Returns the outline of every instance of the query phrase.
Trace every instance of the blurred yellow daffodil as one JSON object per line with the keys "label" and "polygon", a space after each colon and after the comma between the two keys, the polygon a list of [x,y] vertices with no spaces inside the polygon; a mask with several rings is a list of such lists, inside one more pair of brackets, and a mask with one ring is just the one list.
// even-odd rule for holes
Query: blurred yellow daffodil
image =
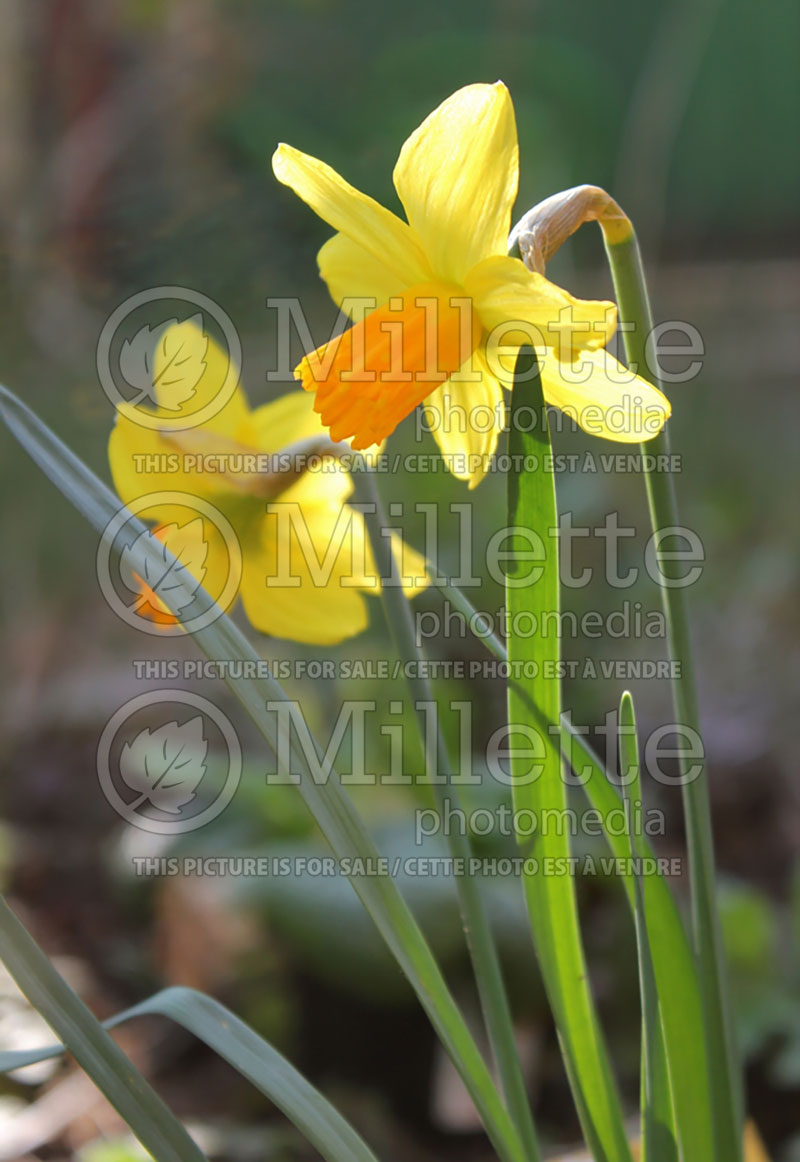
{"label": "blurred yellow daffodil", "polygon": [[[362,631],[368,620],[364,594],[381,592],[361,513],[346,503],[353,490],[352,481],[313,408],[311,398],[298,390],[251,411],[239,383],[219,409],[213,401],[228,373],[227,355],[191,321],[174,325],[167,343],[157,345],[153,368],[154,408],[120,404],[108,446],[114,485],[123,502],[154,527],[152,533],[220,604],[230,605],[238,591],[251,624],[261,632],[308,643],[334,644]],[[133,575],[139,594],[137,613],[165,626],[177,623],[161,595],[160,580]],[[425,560],[394,536],[397,571],[409,596],[427,584]],[[176,380],[186,367],[194,369],[185,394],[191,396],[191,413],[207,416],[202,425],[180,429],[174,398]],[[240,558],[241,578],[231,591],[229,579],[234,557]],[[236,553],[231,553],[230,532],[236,539]],[[221,592],[233,595],[220,602]]]}
{"label": "blurred yellow daffodil", "polygon": [[670,403],[655,387],[623,368],[604,348],[617,326],[614,303],[579,300],[506,253],[518,179],[518,145],[513,106],[507,88],[501,82],[463,87],[440,105],[405,142],[392,176],[408,222],[357,190],[323,162],[282,143],[273,157],[274,174],[338,232],[320,250],[317,263],[334,300],[356,320],[353,327],[306,357],[295,371],[306,389],[316,392],[315,407],[334,440],[351,439],[354,448],[367,448],[383,439],[424,400],[437,419],[432,428],[451,469],[474,486],[483,476],[505,420],[503,386],[509,386],[514,355],[524,343],[537,348],[545,399],[568,413],[591,434],[633,443],[656,435],[670,414]]}

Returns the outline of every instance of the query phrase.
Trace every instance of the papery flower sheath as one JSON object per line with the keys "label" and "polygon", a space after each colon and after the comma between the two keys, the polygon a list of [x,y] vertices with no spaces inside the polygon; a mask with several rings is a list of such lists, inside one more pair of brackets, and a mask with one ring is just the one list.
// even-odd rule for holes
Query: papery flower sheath
{"label": "papery flower sheath", "polygon": [[[141,408],[120,404],[109,442],[109,463],[117,493],[127,506],[147,496],[147,508],[138,514],[153,526],[152,532],[214,597],[225,589],[230,560],[218,528],[198,504],[198,513],[187,521],[186,506],[178,503],[180,495],[210,504],[231,526],[241,549],[240,597],[251,624],[261,632],[306,643],[335,644],[364,630],[368,620],[365,594],[381,592],[361,513],[346,504],[353,490],[351,479],[313,408],[311,397],[297,390],[252,411],[239,384],[225,404],[198,427],[176,430],[173,403],[164,404],[167,376],[161,374],[157,349],[154,371],[155,408],[147,408],[148,426],[141,425]],[[228,369],[224,352],[191,323],[181,323],[184,359],[197,347],[195,363],[206,366],[192,396],[193,411],[212,400]],[[392,537],[398,573],[409,596],[427,585],[425,560],[396,536]],[[135,578],[140,595],[138,612],[163,625],[175,624],[176,619],[147,578]],[[152,421],[160,415],[166,423],[162,430]],[[264,471],[260,466],[265,462],[276,467]]]}
{"label": "papery flower sheath", "polygon": [[295,370],[305,389],[315,392],[315,408],[334,440],[351,439],[353,448],[367,448],[385,438],[423,401],[438,417],[432,429],[453,472],[474,486],[483,478],[505,420],[504,393],[515,354],[524,343],[537,349],[545,400],[568,412],[586,431],[618,441],[635,442],[655,436],[671,413],[668,399],[652,385],[625,369],[605,348],[617,325],[614,303],[578,299],[507,254],[512,209],[518,189],[519,159],[514,109],[507,89],[501,82],[466,86],[444,101],[405,142],[393,172],[394,184],[406,213],[407,222],[356,189],[323,162],[282,143],[273,156],[274,174],[338,232],[318,251],[319,270],[334,300],[354,318],[354,326],[307,356]]}

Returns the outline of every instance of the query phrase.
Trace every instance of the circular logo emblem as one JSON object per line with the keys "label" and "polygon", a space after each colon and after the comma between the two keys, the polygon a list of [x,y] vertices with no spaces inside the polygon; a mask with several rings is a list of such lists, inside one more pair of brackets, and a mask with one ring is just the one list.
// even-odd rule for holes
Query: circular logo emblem
{"label": "circular logo emblem", "polygon": [[[202,629],[215,621],[231,606],[239,590],[242,573],[242,553],[238,538],[229,520],[207,500],[177,490],[147,493],[119,511],[109,522],[100,539],[96,563],[99,585],[108,604],[125,623],[152,635],[179,636]],[[133,533],[129,525],[137,516],[155,527]]]}
{"label": "circular logo emblem", "polygon": [[116,408],[125,406],[127,416],[142,426],[163,432],[185,430],[205,424],[227,404],[237,387],[241,365],[241,342],[232,320],[218,304],[202,293],[180,286],[161,286],[144,290],[127,298],[112,313],[101,330],[97,346],[97,373],[104,392]]}
{"label": "circular logo emblem", "polygon": [[211,701],[187,690],[154,690],[132,698],[111,717],[100,736],[97,754],[97,772],[103,795],[121,818],[139,829],[161,835],[175,835],[196,831],[218,817],[231,801],[239,784],[242,771],[242,754],[239,739],[229,719]]}

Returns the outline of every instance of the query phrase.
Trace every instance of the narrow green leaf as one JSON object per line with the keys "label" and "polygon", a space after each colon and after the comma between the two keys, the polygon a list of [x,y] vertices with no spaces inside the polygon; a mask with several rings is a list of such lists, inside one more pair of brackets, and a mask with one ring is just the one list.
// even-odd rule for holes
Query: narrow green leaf
{"label": "narrow green leaf", "polygon": [[160,1162],[204,1162],[204,1156],[180,1123],[76,994],[62,978],[10,908],[4,898],[0,895],[0,957],[23,993],[48,1022],[82,1068],[121,1116],[139,1141]]}
{"label": "narrow green leaf", "polygon": [[645,857],[641,839],[642,795],[635,714],[632,696],[626,691],[621,698],[619,717],[619,754],[628,831],[629,853],[634,890],[634,918],[636,934],[642,1016],[641,1120],[641,1162],[678,1162],[678,1158],[674,1118],[656,984],[648,935],[642,864]]}
{"label": "narrow green leaf", "polygon": [[[656,977],[678,1138],[682,1160],[712,1158],[712,1114],[708,1061],[703,1040],[696,1035],[703,1015],[696,962],[680,915],[667,881],[661,874],[646,878],[645,897],[648,919],[648,934]],[[622,804],[601,763],[586,742],[564,716],[561,728],[561,742],[564,758],[576,773],[591,804],[600,817],[610,849],[616,858],[624,860],[628,853],[628,840],[610,820],[620,815]],[[543,716],[518,683],[512,681],[534,720],[545,727]],[[488,639],[481,637],[480,641],[501,661],[509,659],[505,647],[495,638]],[[465,612],[469,624],[478,614],[462,592],[459,605]],[[633,881],[628,873],[621,877],[632,909],[634,905]],[[642,838],[646,858],[655,858],[651,846]]]}
{"label": "narrow green leaf", "polygon": [[[489,1136],[503,1162],[527,1162],[519,1136],[498,1093],[485,1062],[445,982],[438,964],[391,876],[354,876],[350,881],[367,911],[414,989],[473,1100]],[[117,497],[14,395],[0,386],[0,414],[7,426],[41,469],[100,533],[122,507]],[[299,778],[298,789],[336,856],[343,860],[376,862],[378,851],[334,771],[325,783],[316,783],[304,753],[292,737],[289,757]],[[240,678],[229,676],[248,667],[226,667],[226,682],[273,750],[277,752],[276,725],[265,705],[287,700],[281,686],[272,677]],[[228,617],[222,615],[210,625],[191,634],[208,657],[216,660],[252,663],[257,670],[260,659],[246,638]],[[139,538],[145,527],[134,519],[127,521],[116,540],[117,548],[129,547],[132,565],[140,575],[147,575],[147,564],[159,565],[151,538]],[[169,597],[180,610],[180,602],[194,596],[202,613],[201,601],[213,602],[203,590],[191,591],[171,590]]]}
{"label": "narrow green leaf", "polygon": [[[524,1075],[515,1040],[512,1016],[497,948],[481,884],[477,875],[456,876],[457,896],[485,1026],[506,1105],[517,1129],[530,1162],[538,1162],[541,1156]],[[431,790],[442,820],[450,809],[457,815],[462,811],[457,782],[453,778],[455,770],[437,715],[435,744],[429,741],[427,717],[418,709],[435,703],[433,688],[425,672],[425,656],[417,641],[411,608],[405,594],[399,587],[382,586],[381,598],[399,658],[405,663],[405,678],[412,706],[417,708],[417,724],[420,748],[426,755],[426,774],[430,769],[431,751],[437,755],[439,777],[432,780]],[[374,472],[370,469],[359,474],[356,483],[355,497],[365,504],[364,519],[379,576],[390,576],[393,566],[391,542],[386,535],[387,525]],[[456,864],[468,865],[473,853],[469,836],[458,828],[444,828],[449,852]]]}
{"label": "narrow green leaf", "polygon": [[[328,1162],[377,1162],[375,1155],[338,1111],[275,1049],[223,1005],[204,994],[185,988],[169,988],[103,1023],[106,1028],[114,1028],[134,1018],[147,1015],[160,1015],[170,1018],[200,1039],[254,1085],[279,1108]],[[0,1073],[4,1073],[57,1056],[65,1050],[63,1044],[34,1050],[0,1054]]]}
{"label": "narrow green leaf", "polygon": [[[643,887],[647,932],[657,989],[675,1118],[675,1127],[682,1159],[713,1159],[712,1112],[708,1063],[703,1036],[698,1035],[702,1027],[702,1006],[697,967],[677,906],[666,879],[661,875],[644,876]],[[628,837],[609,824],[623,809],[623,802],[590,747],[565,719],[562,724],[562,744],[565,757],[577,775],[590,802],[603,822],[606,840],[614,856],[623,862],[629,854]],[[624,871],[621,877],[631,908],[635,908],[635,884],[629,872]],[[640,845],[646,858],[654,858],[654,851],[643,837]]]}
{"label": "narrow green leaf", "polygon": [[[513,557],[508,571],[506,597],[510,626],[531,619],[540,627],[537,636],[510,635],[507,654],[513,671],[536,673],[523,681],[525,698],[515,682],[509,684],[509,722],[511,728],[530,730],[531,702],[545,719],[545,730],[538,726],[543,753],[537,764],[542,774],[533,779],[529,744],[510,738],[512,779],[515,814],[566,811],[566,786],[562,775],[559,739],[560,705],[558,613],[559,605],[559,577],[556,533],[557,519],[554,479],[545,462],[551,450],[539,375],[534,375],[535,364],[523,353],[518,361],[511,407],[510,452],[512,467],[508,477],[508,524],[512,543],[505,547],[525,550]],[[535,943],[584,1134],[597,1162],[629,1162],[630,1156],[618,1095],[591,994],[580,932],[574,879],[569,870],[570,843],[567,829],[547,828],[538,838],[535,849],[536,871],[527,860],[523,880]],[[542,419],[531,432],[522,415]]]}
{"label": "narrow green leaf", "polygon": [[[703,1039],[696,1036],[702,1020],[702,1006],[697,966],[680,914],[666,879],[660,874],[646,878],[644,889],[648,921],[648,934],[659,996],[660,1011],[672,1093],[677,1135],[683,1160],[712,1158],[712,1113],[708,1060]],[[618,817],[623,805],[599,759],[564,715],[561,727],[561,743],[564,757],[576,774],[591,804],[601,819],[607,843],[616,859],[624,860],[628,854],[628,840],[610,820]],[[513,683],[535,721],[545,727],[543,716],[518,683]],[[506,648],[495,638],[481,640],[499,661],[509,660]],[[462,592],[459,607],[466,612],[468,623],[472,624],[477,612]],[[631,908],[635,905],[633,878],[625,872],[622,878]],[[642,847],[646,858],[654,858],[654,851],[643,836]]]}

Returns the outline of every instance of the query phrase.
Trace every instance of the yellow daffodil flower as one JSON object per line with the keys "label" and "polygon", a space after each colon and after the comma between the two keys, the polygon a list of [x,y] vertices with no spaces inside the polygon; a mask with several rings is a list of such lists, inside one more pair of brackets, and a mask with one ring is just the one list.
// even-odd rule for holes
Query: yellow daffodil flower
{"label": "yellow daffodil flower", "polygon": [[472,84],[456,92],[434,111],[404,144],[392,176],[408,222],[357,190],[323,162],[282,143],[273,157],[274,174],[338,232],[319,251],[318,266],[334,300],[354,318],[363,315],[352,328],[306,357],[295,371],[305,388],[316,393],[315,407],[334,439],[352,439],[353,448],[366,448],[383,439],[424,400],[439,418],[432,428],[452,471],[475,486],[484,475],[505,419],[503,386],[509,386],[513,355],[527,342],[538,351],[545,400],[568,412],[589,433],[634,443],[655,436],[670,414],[670,403],[654,386],[628,372],[604,349],[616,326],[616,307],[610,302],[580,301],[506,253],[518,180],[518,145],[513,106],[505,85]]}
{"label": "yellow daffodil flower", "polygon": [[[226,588],[232,555],[221,525],[233,531],[241,557],[241,577],[228,606],[238,590],[250,623],[264,633],[308,643],[334,644],[362,631],[368,622],[364,593],[378,593],[380,588],[361,513],[347,504],[353,483],[312,406],[312,398],[297,390],[252,411],[239,384],[220,409],[213,408],[214,397],[227,376],[227,356],[189,320],[172,336],[170,366],[164,365],[163,343],[156,350],[153,380],[155,408],[120,404],[109,444],[109,459],[115,487],[123,502],[154,527],[152,533],[217,601]],[[213,412],[199,427],[179,429],[174,397],[176,377],[184,367],[203,368],[198,383],[189,387],[191,413]],[[427,584],[425,560],[395,537],[393,541],[398,573],[409,596]],[[157,582],[133,575],[140,594],[137,613],[161,625],[175,625],[176,619],[160,596]],[[147,501],[144,511],[136,502]]]}

